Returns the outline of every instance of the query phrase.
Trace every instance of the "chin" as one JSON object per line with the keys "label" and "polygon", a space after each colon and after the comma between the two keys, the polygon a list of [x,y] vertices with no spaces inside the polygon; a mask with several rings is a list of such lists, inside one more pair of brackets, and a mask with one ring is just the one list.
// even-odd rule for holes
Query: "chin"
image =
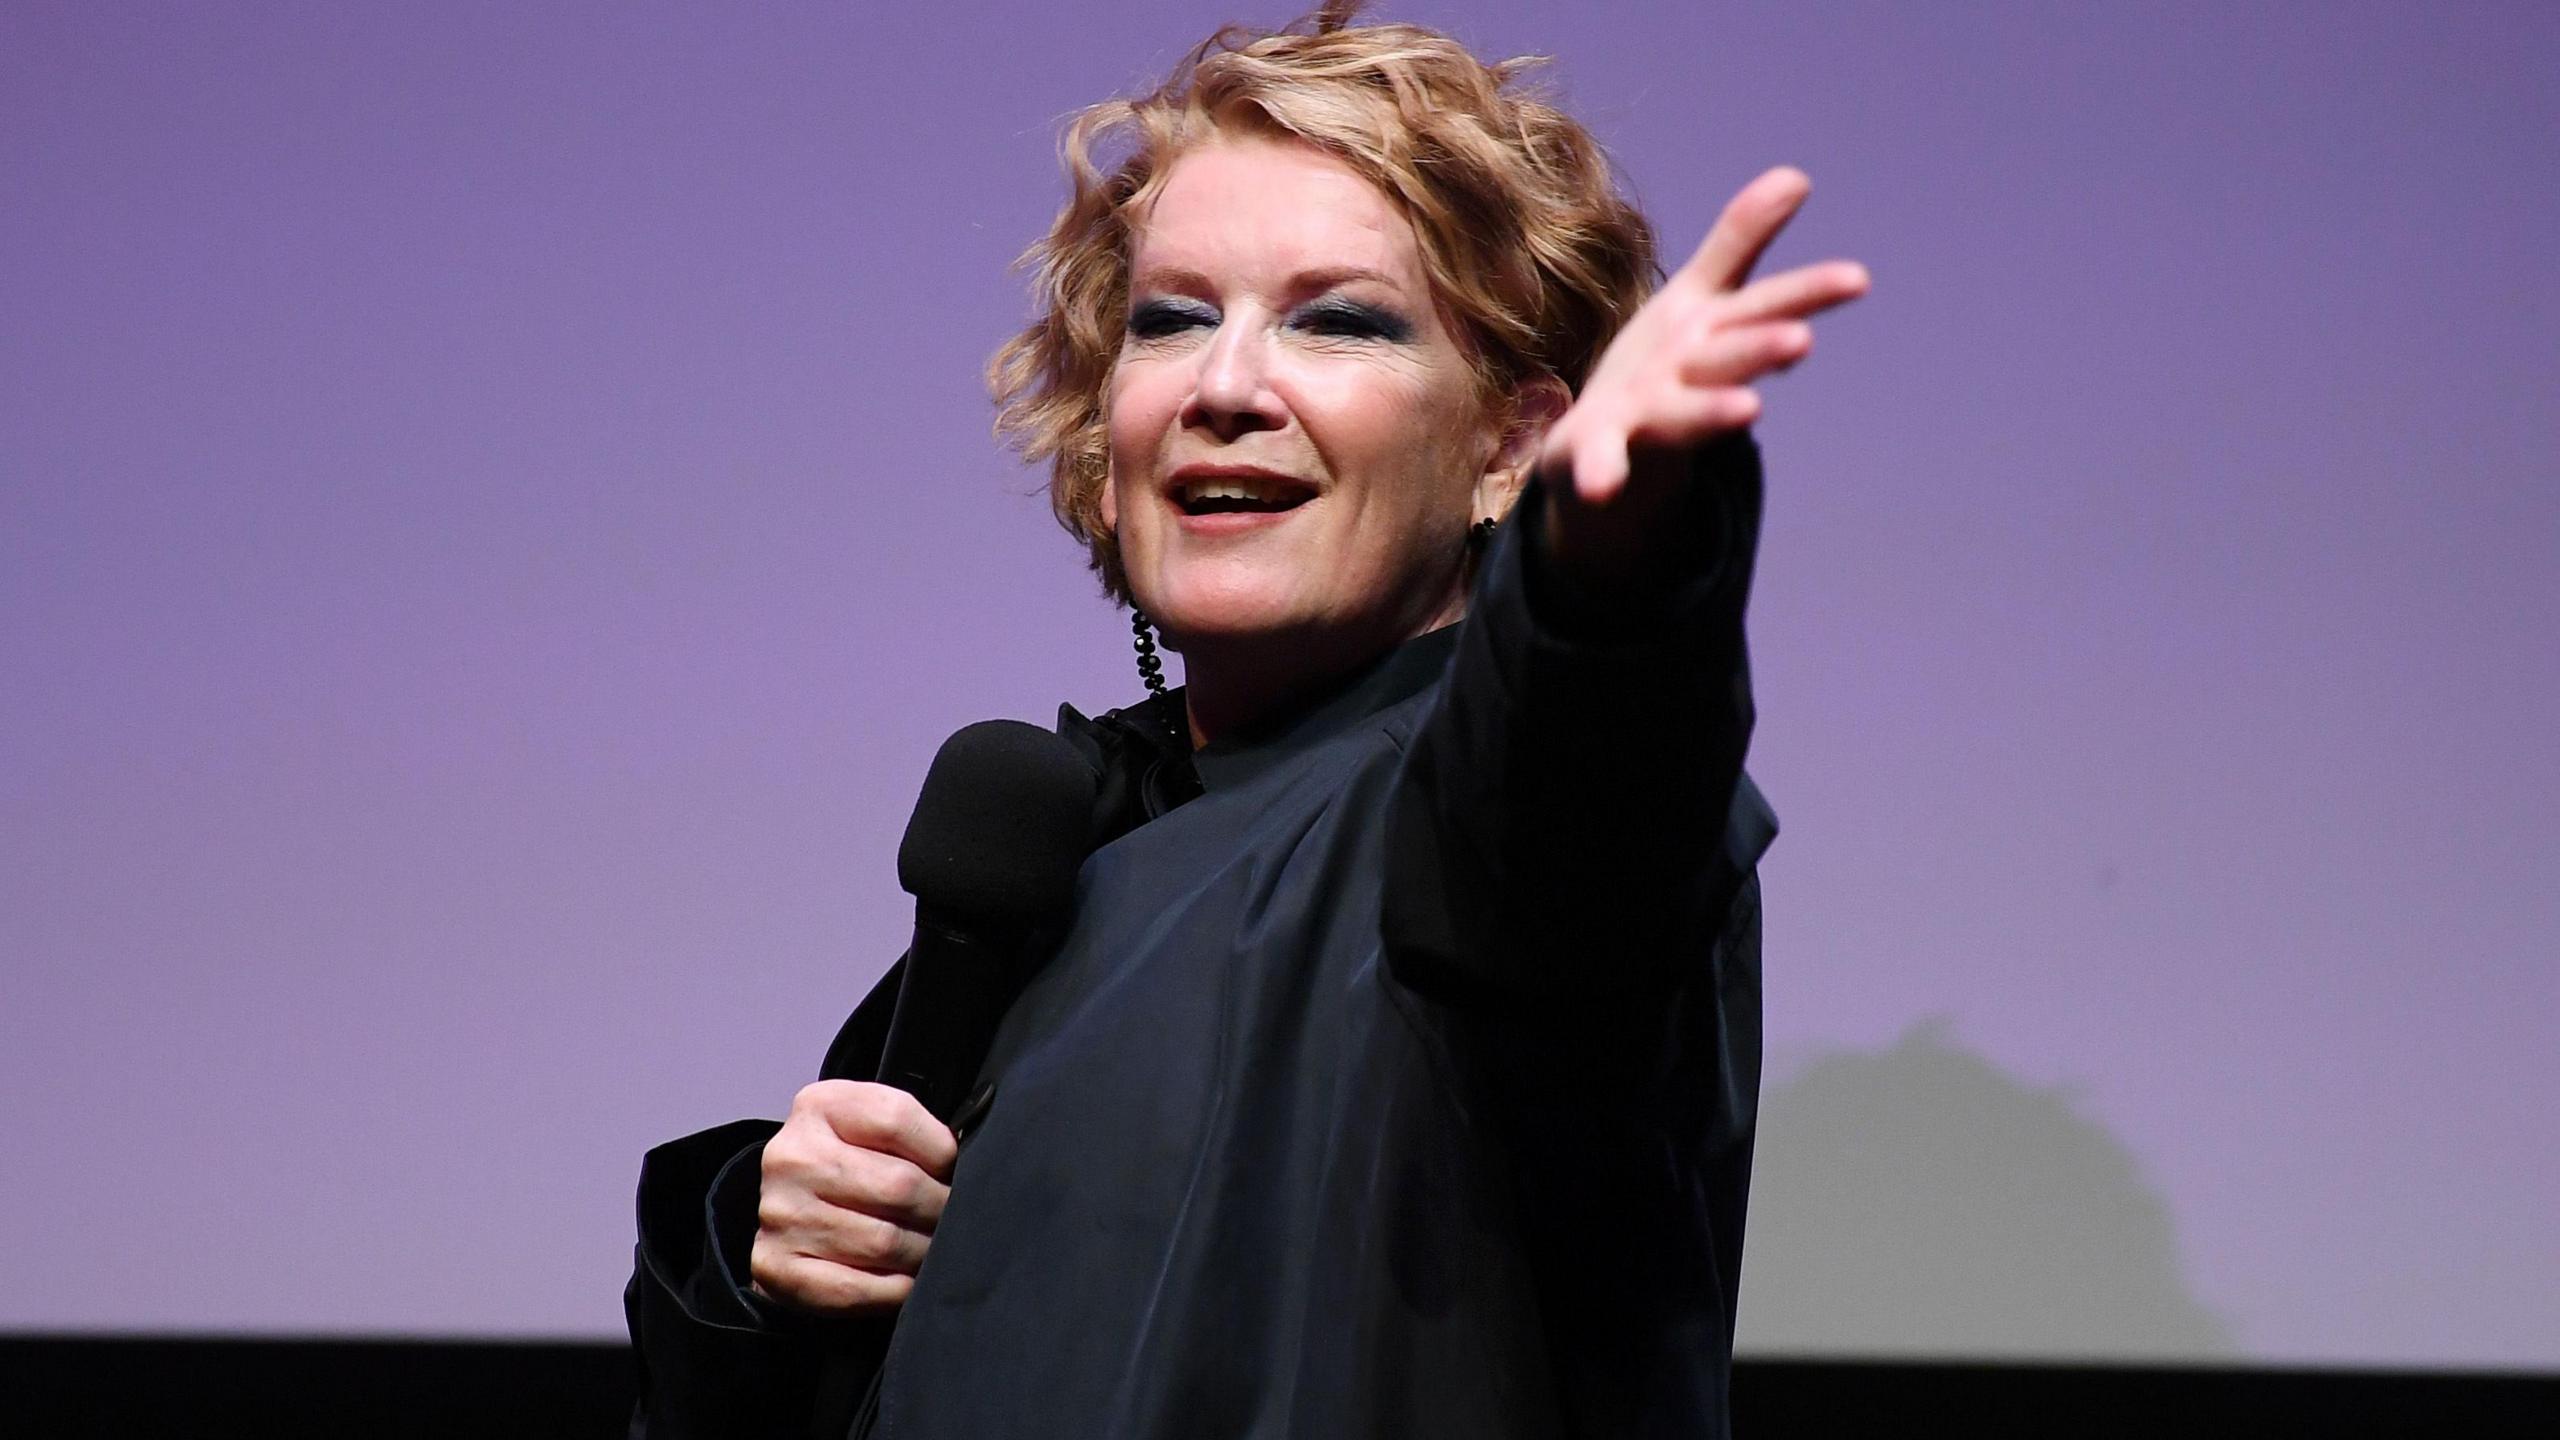
{"label": "chin", "polygon": [[1287,629],[1300,602],[1295,575],[1279,567],[1228,562],[1159,565],[1143,586],[1134,586],[1138,605],[1154,621],[1168,647],[1179,650],[1197,644],[1235,640]]}
{"label": "chin", "polygon": [[1249,598],[1222,595],[1193,601],[1172,600],[1160,611],[1152,606],[1142,606],[1156,625],[1166,648],[1180,652],[1195,651],[1203,647],[1281,638],[1308,630],[1312,621],[1278,598]]}

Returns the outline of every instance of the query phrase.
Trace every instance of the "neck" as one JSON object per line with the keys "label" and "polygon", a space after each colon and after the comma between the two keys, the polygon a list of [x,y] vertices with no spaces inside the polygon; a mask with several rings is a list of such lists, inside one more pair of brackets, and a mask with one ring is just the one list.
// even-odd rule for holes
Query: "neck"
{"label": "neck", "polygon": [[1383,627],[1369,634],[1279,632],[1185,639],[1179,647],[1184,657],[1184,681],[1191,741],[1195,750],[1220,740],[1254,732],[1319,699],[1408,640],[1455,623],[1465,615],[1465,592],[1457,591],[1442,604],[1405,623]]}

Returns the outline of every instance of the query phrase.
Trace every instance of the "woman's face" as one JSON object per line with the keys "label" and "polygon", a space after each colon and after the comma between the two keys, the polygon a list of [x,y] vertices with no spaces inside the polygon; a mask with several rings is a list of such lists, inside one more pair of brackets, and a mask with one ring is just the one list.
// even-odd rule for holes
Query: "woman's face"
{"label": "woman's face", "polygon": [[1202,145],[1177,158],[1135,236],[1128,331],[1109,386],[1110,481],[1102,503],[1136,600],[1198,668],[1226,642],[1285,640],[1317,662],[1353,663],[1462,614],[1466,528],[1477,515],[1497,512],[1499,431],[1479,401],[1475,378],[1426,281],[1414,231],[1385,195],[1345,165],[1311,146],[1240,136]]}

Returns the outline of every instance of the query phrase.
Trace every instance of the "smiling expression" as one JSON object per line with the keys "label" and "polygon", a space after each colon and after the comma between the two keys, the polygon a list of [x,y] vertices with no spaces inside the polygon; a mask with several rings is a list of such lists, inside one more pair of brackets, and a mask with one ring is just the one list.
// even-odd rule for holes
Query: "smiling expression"
{"label": "smiling expression", "polygon": [[1335,158],[1294,141],[1232,136],[1184,151],[1136,229],[1127,333],[1109,384],[1110,479],[1102,503],[1135,599],[1190,661],[1195,687],[1217,651],[1302,654],[1314,665],[1347,665],[1457,618],[1464,608],[1464,535],[1474,517],[1498,513],[1512,474],[1473,371],[1428,283],[1412,226],[1380,190]]}

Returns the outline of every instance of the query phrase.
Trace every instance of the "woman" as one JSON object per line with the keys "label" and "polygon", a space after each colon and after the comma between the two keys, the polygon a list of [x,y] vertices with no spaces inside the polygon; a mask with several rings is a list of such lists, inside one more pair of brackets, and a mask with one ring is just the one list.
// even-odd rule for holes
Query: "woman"
{"label": "woman", "polygon": [[[1805,357],[1809,318],[1864,291],[1864,271],[1840,262],[1750,282],[1754,262],[1806,194],[1801,174],[1772,170],[1741,191],[1693,257],[1647,299],[1652,240],[1586,133],[1431,31],[1353,26],[1332,6],[1304,31],[1214,37],[1148,98],[1096,107],[1070,133],[1071,198],[1039,255],[1042,315],[992,367],[1003,428],[1054,470],[1053,499],[1111,594],[1137,607],[1147,702],[1060,725],[1105,778],[1100,845],[1083,867],[1075,918],[1003,1025],[960,1139],[873,1074],[894,973],[854,1017],[786,1122],[731,1125],[654,1151],[643,1179],[641,1263],[627,1302],[646,1377],[640,1429],[661,1434],[1500,1436],[1720,1433],[1758,1071],[1757,860],[1775,825],[1739,767],[1752,720],[1740,628],[1760,502],[1752,382]],[[1186,688],[1160,691],[1147,621],[1185,658]],[[1130,152],[1106,171],[1089,157],[1111,139]]]}

